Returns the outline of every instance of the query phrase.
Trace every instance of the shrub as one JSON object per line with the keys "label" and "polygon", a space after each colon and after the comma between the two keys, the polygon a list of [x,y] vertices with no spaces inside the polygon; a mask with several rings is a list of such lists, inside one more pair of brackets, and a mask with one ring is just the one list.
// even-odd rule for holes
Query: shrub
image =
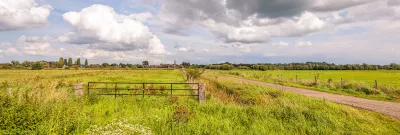
{"label": "shrub", "polygon": [[37,62],[32,65],[32,70],[42,70],[43,69],[43,65],[41,63]]}
{"label": "shrub", "polygon": [[202,75],[205,70],[204,69],[196,68],[190,67],[192,68],[185,68],[185,71],[187,80],[191,82],[198,78]]}

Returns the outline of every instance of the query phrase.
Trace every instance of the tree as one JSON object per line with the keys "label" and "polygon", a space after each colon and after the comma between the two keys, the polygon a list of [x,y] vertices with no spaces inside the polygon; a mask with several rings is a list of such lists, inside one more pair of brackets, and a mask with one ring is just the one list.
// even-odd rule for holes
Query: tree
{"label": "tree", "polygon": [[110,65],[107,63],[103,63],[102,66],[104,67],[108,67]]}
{"label": "tree", "polygon": [[143,60],[142,65],[147,66],[149,65],[149,62],[148,61],[144,61]]}
{"label": "tree", "polygon": [[65,64],[64,65],[64,60],[61,56],[59,59],[59,61],[57,66],[60,68],[64,66]]}
{"label": "tree", "polygon": [[187,67],[191,66],[190,65],[190,63],[188,62],[182,62],[182,66]]}
{"label": "tree", "polygon": [[85,59],[85,67],[88,66],[88,61],[89,60]]}
{"label": "tree", "polygon": [[120,63],[119,66],[123,68],[127,67],[126,66],[126,64]]}
{"label": "tree", "polygon": [[67,59],[64,59],[64,65],[68,65]]}
{"label": "tree", "polygon": [[80,60],[80,58],[78,58],[76,62],[76,65],[80,66],[81,65]]}
{"label": "tree", "polygon": [[32,66],[32,70],[39,70],[43,69],[43,65],[39,62],[35,62]]}
{"label": "tree", "polygon": [[68,59],[68,65],[70,68],[73,64],[73,61],[71,57]]}

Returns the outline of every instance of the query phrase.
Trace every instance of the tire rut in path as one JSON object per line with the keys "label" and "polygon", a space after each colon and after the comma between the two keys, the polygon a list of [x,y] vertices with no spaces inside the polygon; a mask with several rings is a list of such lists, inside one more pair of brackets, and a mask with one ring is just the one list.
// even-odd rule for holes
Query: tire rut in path
{"label": "tire rut in path", "polygon": [[269,87],[273,88],[277,88],[281,89],[285,91],[294,93],[310,97],[323,99],[329,101],[336,103],[347,105],[372,111],[384,114],[390,116],[391,116],[399,120],[400,120],[400,103],[389,102],[373,100],[360,98],[356,97],[341,95],[334,94],[323,92],[305,89],[279,85],[275,84],[268,83],[240,78],[231,77],[225,76],[217,76],[219,77],[234,80],[241,81],[246,83]]}

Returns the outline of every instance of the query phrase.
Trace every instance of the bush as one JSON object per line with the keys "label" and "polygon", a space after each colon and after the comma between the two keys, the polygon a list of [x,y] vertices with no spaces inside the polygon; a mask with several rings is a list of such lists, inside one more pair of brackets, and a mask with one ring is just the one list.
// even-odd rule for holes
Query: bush
{"label": "bush", "polygon": [[37,62],[32,65],[32,70],[42,70],[43,69],[43,65],[41,63]]}

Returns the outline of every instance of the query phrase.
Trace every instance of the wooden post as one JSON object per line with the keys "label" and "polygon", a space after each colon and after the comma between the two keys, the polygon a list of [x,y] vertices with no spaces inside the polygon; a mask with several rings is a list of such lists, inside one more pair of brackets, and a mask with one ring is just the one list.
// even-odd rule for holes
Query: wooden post
{"label": "wooden post", "polygon": [[114,92],[115,99],[116,99],[117,87],[117,83],[115,83]]}
{"label": "wooden post", "polygon": [[89,92],[90,88],[90,83],[88,81],[87,90],[89,96],[90,94],[90,90]]}
{"label": "wooden post", "polygon": [[199,101],[200,104],[204,104],[206,99],[205,94],[205,84],[203,83],[199,83],[198,89]]}
{"label": "wooden post", "polygon": [[171,82],[170,89],[170,96],[172,100],[172,92],[173,86],[172,88],[172,84]]}
{"label": "wooden post", "polygon": [[317,76],[315,76],[315,85],[317,85],[317,80],[318,82],[317,77]]}
{"label": "wooden post", "polygon": [[298,81],[298,75],[296,75],[296,84]]}
{"label": "wooden post", "polygon": [[145,84],[143,82],[143,91],[142,92],[144,98],[145,92]]}
{"label": "wooden post", "polygon": [[378,82],[379,81],[375,80],[375,88],[378,89]]}
{"label": "wooden post", "polygon": [[341,78],[341,86],[343,86],[343,78]]}
{"label": "wooden post", "polygon": [[76,83],[74,89],[75,95],[78,96],[82,96],[83,95],[82,84],[83,83]]}

